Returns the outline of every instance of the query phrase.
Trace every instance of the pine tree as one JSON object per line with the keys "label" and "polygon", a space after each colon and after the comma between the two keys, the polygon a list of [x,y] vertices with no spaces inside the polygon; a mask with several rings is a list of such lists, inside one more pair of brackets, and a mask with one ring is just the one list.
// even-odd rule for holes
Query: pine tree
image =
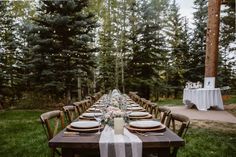
{"label": "pine tree", "polygon": [[168,42],[170,46],[170,50],[169,61],[168,60],[169,65],[168,69],[169,69],[167,76],[167,80],[169,87],[170,85],[170,90],[174,90],[174,96],[177,97],[179,91],[182,90],[183,83],[185,70],[186,57],[184,56],[188,53],[188,49],[186,48],[187,40],[187,32],[183,30],[184,26],[183,22],[183,18],[181,17],[179,12],[179,8],[174,0],[172,4],[170,5],[170,9],[168,21],[168,27],[169,27],[166,32],[168,37]]}
{"label": "pine tree", "polygon": [[235,31],[236,27],[235,22],[235,2],[234,0],[230,0],[225,4],[225,8],[226,9],[222,10],[221,17],[220,36],[220,48],[219,53],[220,51],[218,72],[217,83],[220,87],[225,86],[235,87],[235,72],[233,71],[233,67],[236,66],[235,60],[236,60],[234,55],[233,54],[236,50],[235,42],[236,40]]}
{"label": "pine tree", "polygon": [[103,90],[106,91],[110,90],[115,88],[116,84],[115,71],[115,57],[114,53],[116,49],[114,43],[115,39],[114,34],[114,28],[112,24],[113,23],[113,19],[112,14],[114,10],[114,5],[115,1],[113,0],[109,0],[105,2],[104,2],[101,8],[102,8],[102,12],[101,17],[103,20],[101,26],[102,27],[99,36],[100,51],[99,56],[99,62],[98,73],[99,71],[98,83]]}
{"label": "pine tree", "polygon": [[0,30],[1,28],[0,41],[1,46],[0,49],[0,67],[1,65],[0,72],[0,89],[2,97],[8,97],[8,100],[10,100],[10,105],[13,105],[14,102],[17,97],[18,93],[17,90],[18,82],[20,81],[19,72],[18,60],[20,56],[20,55],[17,50],[19,42],[18,42],[16,33],[17,33],[16,15],[14,11],[14,7],[13,2],[9,1],[4,1],[0,3]]}
{"label": "pine tree", "polygon": [[87,11],[88,4],[87,0],[72,0],[68,1],[42,1],[38,9],[38,17],[33,18],[34,24],[29,31],[29,36],[28,40],[31,48],[29,52],[33,53],[29,56],[29,65],[31,73],[30,73],[33,77],[31,82],[35,88],[39,91],[47,93],[53,96],[61,96],[66,93],[67,100],[71,100],[71,92],[76,89],[77,79],[78,76],[87,77],[91,74],[90,67],[94,65],[92,58],[95,50],[92,46],[94,35],[92,31],[96,26],[96,22],[94,19],[94,15]]}
{"label": "pine tree", "polygon": [[205,60],[206,44],[206,40],[207,20],[207,0],[195,0],[194,3],[194,9],[197,10],[193,13],[194,15],[194,24],[193,22],[194,28],[193,33],[191,41],[191,51],[192,55],[191,55],[194,60],[192,60],[192,64],[189,70],[194,71],[190,77],[190,81],[203,81],[204,76]]}

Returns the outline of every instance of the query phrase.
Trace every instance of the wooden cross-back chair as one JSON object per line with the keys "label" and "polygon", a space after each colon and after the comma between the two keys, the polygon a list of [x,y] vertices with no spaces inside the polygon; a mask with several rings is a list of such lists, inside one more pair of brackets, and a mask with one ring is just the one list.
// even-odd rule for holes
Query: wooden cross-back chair
{"label": "wooden cross-back chair", "polygon": [[[48,141],[53,138],[56,134],[64,128],[65,128],[64,120],[64,116],[63,112],[59,110],[54,110],[56,111],[51,111],[44,113],[40,116],[40,119],[46,135],[48,140]],[[54,157],[56,153],[59,155],[61,155],[59,150],[55,149],[52,149],[52,157]]]}
{"label": "wooden cross-back chair", "polygon": [[[172,113],[168,116],[166,123],[166,126],[169,128],[179,136],[183,138],[184,138],[185,135],[187,131],[190,124],[190,119],[186,116],[180,114]],[[174,157],[176,157],[178,149],[178,147],[174,147],[172,153],[171,151],[171,156]]]}
{"label": "wooden cross-back chair", "polygon": [[70,105],[69,106],[65,106],[64,105],[63,110],[66,116],[67,122],[70,123],[79,116],[79,113],[76,106]]}
{"label": "wooden cross-back chair", "polygon": [[142,104],[143,108],[145,108],[147,112],[151,113],[152,109],[152,106],[155,104],[151,102],[151,101],[144,98],[142,98]]}
{"label": "wooden cross-back chair", "polygon": [[86,107],[83,101],[78,101],[80,102],[74,102],[73,105],[76,106],[79,116],[80,115],[86,111]]}
{"label": "wooden cross-back chair", "polygon": [[156,105],[152,105],[151,113],[154,117],[155,118],[160,120],[162,124],[164,124],[168,116],[171,112],[171,110],[165,107],[158,106]]}

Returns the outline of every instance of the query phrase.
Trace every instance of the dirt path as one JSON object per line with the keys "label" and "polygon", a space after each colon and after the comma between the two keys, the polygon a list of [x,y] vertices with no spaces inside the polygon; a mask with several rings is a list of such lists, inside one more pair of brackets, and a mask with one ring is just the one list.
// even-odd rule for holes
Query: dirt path
{"label": "dirt path", "polygon": [[205,120],[214,121],[223,122],[236,123],[236,117],[230,113],[226,111],[209,110],[207,111],[200,111],[196,109],[190,109],[186,108],[183,106],[172,106],[174,107],[167,106],[171,111],[173,113],[179,113],[188,116],[190,119],[195,120]]}

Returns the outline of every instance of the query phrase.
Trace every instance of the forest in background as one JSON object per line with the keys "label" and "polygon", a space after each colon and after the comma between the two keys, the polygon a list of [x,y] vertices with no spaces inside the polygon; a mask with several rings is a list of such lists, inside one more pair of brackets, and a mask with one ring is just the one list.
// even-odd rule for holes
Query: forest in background
{"label": "forest in background", "polygon": [[[59,102],[69,103],[76,100],[81,99],[98,91],[106,92],[112,89],[116,88],[123,92],[137,91],[139,95],[148,99],[157,100],[162,97],[180,97],[187,81],[195,82],[199,81],[203,82],[206,43],[207,15],[207,0],[194,0],[194,19],[193,28],[189,27],[188,19],[180,15],[178,3],[174,0],[92,0],[40,1],[0,1],[0,96],[1,108],[16,105],[36,108],[41,106]],[[218,71],[216,83],[216,87],[231,86],[231,92],[235,92],[236,85],[235,56],[236,51],[235,34],[235,0],[230,0],[226,3],[221,11],[220,38],[218,65]]]}

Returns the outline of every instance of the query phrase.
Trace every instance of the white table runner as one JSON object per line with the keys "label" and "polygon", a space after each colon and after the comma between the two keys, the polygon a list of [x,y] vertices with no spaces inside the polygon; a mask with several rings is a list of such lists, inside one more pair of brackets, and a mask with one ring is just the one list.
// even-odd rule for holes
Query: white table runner
{"label": "white table runner", "polygon": [[114,130],[110,127],[109,126],[105,126],[104,130],[102,131],[101,136],[99,142],[100,156],[103,157],[142,157],[142,141],[135,135],[131,133],[125,128],[124,129],[124,135],[116,135],[114,134]]}

